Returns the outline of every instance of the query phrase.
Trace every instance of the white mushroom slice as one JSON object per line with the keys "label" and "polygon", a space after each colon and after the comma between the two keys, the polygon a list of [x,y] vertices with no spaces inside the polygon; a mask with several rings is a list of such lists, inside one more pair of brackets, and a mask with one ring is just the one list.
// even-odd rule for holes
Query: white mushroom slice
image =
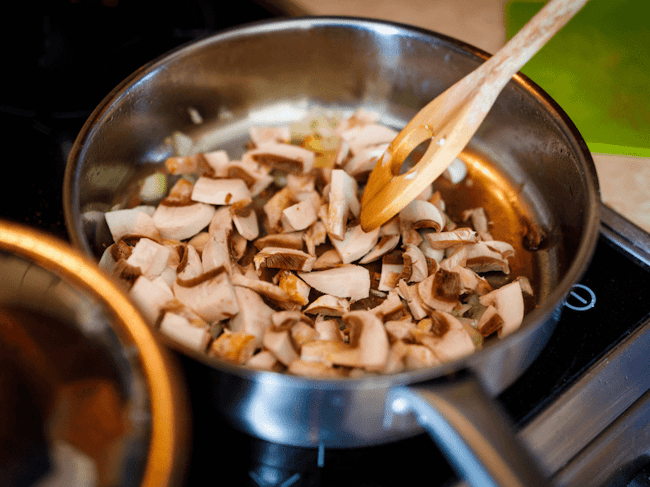
{"label": "white mushroom slice", "polygon": [[241,286],[246,287],[258,293],[284,309],[295,309],[297,306],[292,300],[289,294],[278,286],[269,282],[263,281],[238,274],[234,274],[232,277],[232,282],[234,286]]}
{"label": "white mushroom slice", "polygon": [[303,238],[307,248],[309,255],[316,255],[316,247],[326,242],[327,237],[326,226],[321,220],[316,220],[304,233]]}
{"label": "white mushroom slice", "polygon": [[303,201],[284,209],[282,212],[281,220],[282,226],[284,232],[293,232],[306,229],[317,220],[317,214],[311,202],[309,201]]}
{"label": "white mushroom slice", "polygon": [[298,322],[303,322],[310,326],[314,325],[312,319],[300,311],[294,310],[287,310],[274,312],[271,317],[271,321],[276,330],[281,329],[290,328]]}
{"label": "white mushroom slice", "polygon": [[193,310],[207,322],[218,321],[233,317],[239,312],[237,301],[232,284],[226,271],[221,268],[207,272],[196,278],[187,281],[177,280],[173,286],[174,295],[178,300]]}
{"label": "white mushroom slice", "polygon": [[364,264],[369,263],[382,258],[390,252],[395,249],[398,244],[400,240],[400,235],[385,235],[380,237],[378,242],[373,249],[360,260],[360,264]]}
{"label": "white mushroom slice", "polygon": [[254,263],[257,270],[263,267],[310,272],[316,259],[312,256],[302,251],[288,248],[276,247],[265,247],[256,254],[254,258]]}
{"label": "white mushroom slice", "polygon": [[431,311],[430,316],[432,323],[432,327],[430,331],[426,332],[418,330],[414,331],[415,341],[431,349],[437,358],[444,363],[473,353],[476,348],[470,335],[460,321],[451,314],[439,311]]}
{"label": "white mushroom slice", "polygon": [[220,230],[214,232],[210,237],[208,241],[205,245],[202,254],[202,264],[204,272],[206,272],[223,267],[229,275],[232,271],[232,262],[229,245],[229,234],[228,230]]}
{"label": "white mushroom slice", "polygon": [[478,242],[478,243],[466,246],[467,253],[466,262],[466,266],[478,273],[493,271],[499,271],[509,275],[510,270],[507,258],[505,257],[486,242]]}
{"label": "white mushroom slice", "polygon": [[160,326],[160,331],[174,340],[192,349],[199,351],[205,351],[211,339],[211,336],[208,328],[202,328],[192,325],[189,320],[182,316],[171,312],[167,312],[161,321]]}
{"label": "white mushroom slice", "polygon": [[423,345],[415,344],[406,344],[406,352],[403,358],[406,369],[417,369],[436,366],[442,363],[435,355],[431,349]]}
{"label": "white mushroom slice", "polygon": [[346,163],[345,168],[346,173],[358,178],[372,171],[376,165],[378,161],[386,151],[389,145],[390,144],[381,144],[361,150],[361,152],[355,155]]}
{"label": "white mushroom slice", "polygon": [[276,330],[273,328],[269,328],[265,333],[263,339],[263,344],[276,358],[280,362],[287,367],[291,365],[291,363],[299,359],[299,356],[293,345],[289,329]]}
{"label": "white mushroom slice", "polygon": [[234,179],[240,179],[244,181],[250,192],[252,197],[258,196],[263,191],[273,182],[273,178],[269,173],[267,169],[255,163],[248,161],[230,161],[226,168],[226,173],[223,177]]}
{"label": "white mushroom slice", "polygon": [[274,282],[289,295],[290,299],[295,303],[301,306],[307,305],[309,301],[309,294],[311,290],[311,287],[301,279],[291,272],[287,270],[282,270],[274,277]]}
{"label": "white mushroom slice", "polygon": [[349,144],[353,154],[358,154],[368,147],[390,143],[397,136],[398,132],[388,127],[374,123],[362,125],[357,125],[344,131],[340,134]]}
{"label": "white mushroom slice", "polygon": [[154,239],[159,238],[159,231],[149,211],[143,207],[137,207],[130,209],[113,210],[105,213],[105,219],[115,243],[126,236],[143,236]]}
{"label": "white mushroom slice", "polygon": [[317,319],[314,324],[314,329],[318,332],[320,340],[327,341],[331,341],[342,342],[343,338],[337,319]]}
{"label": "white mushroom slice", "polygon": [[146,319],[152,325],[156,323],[163,308],[169,303],[175,299],[171,290],[165,286],[161,286],[154,283],[150,280],[143,276],[139,276],[134,283],[129,292],[130,297]]}
{"label": "white mushroom slice", "polygon": [[269,198],[269,200],[264,204],[263,209],[267,217],[269,228],[271,231],[280,230],[280,224],[283,211],[295,203],[293,192],[286,187],[284,187]]}
{"label": "white mushroom slice", "polygon": [[303,321],[298,321],[291,326],[290,330],[290,334],[293,341],[299,352],[306,343],[319,339],[318,332],[314,328]]}
{"label": "white mushroom slice", "polygon": [[288,142],[291,137],[290,126],[262,127],[252,126],[249,130],[249,134],[252,142],[257,146],[270,142]]}
{"label": "white mushroom slice", "polygon": [[267,350],[263,350],[253,355],[253,356],[247,361],[245,365],[252,368],[262,370],[275,371],[279,371],[282,367],[273,354]]}
{"label": "white mushroom slice", "polygon": [[141,238],[136,244],[133,249],[130,256],[126,259],[126,263],[131,266],[139,268],[145,277],[152,279],[160,275],[167,265],[171,252],[170,248],[155,242],[147,238]]}
{"label": "white mushroom slice", "polygon": [[216,209],[208,227],[208,233],[211,235],[218,231],[231,231],[233,227],[232,214],[230,206],[225,206]]}
{"label": "white mushroom slice", "polygon": [[391,235],[395,235],[400,236],[401,234],[400,230],[399,215],[396,215],[387,222],[380,227],[380,231],[379,235],[382,236]]}
{"label": "white mushroom slice", "polygon": [[382,266],[380,280],[378,287],[378,290],[383,291],[389,291],[395,288],[398,284],[404,267],[403,260],[400,253],[395,252],[388,254],[382,258]]}
{"label": "white mushroom slice", "polygon": [[454,268],[458,266],[464,267],[466,265],[467,257],[467,246],[462,246],[455,249],[451,255],[442,261],[440,263],[440,268],[450,271]]}
{"label": "white mushroom slice", "polygon": [[211,343],[208,349],[208,355],[217,357],[233,364],[242,365],[251,359],[257,347],[255,343],[256,339],[254,336],[243,332],[233,332],[225,328],[223,333],[215,340]]}
{"label": "white mushroom slice", "polygon": [[467,221],[470,220],[473,228],[478,234],[481,240],[486,241],[494,240],[489,232],[489,225],[486,213],[484,207],[480,207],[463,211],[462,216],[463,221]]}
{"label": "white mushroom slice", "polygon": [[443,177],[447,178],[451,182],[454,184],[461,182],[467,175],[467,167],[464,161],[459,158],[455,158],[452,162],[446,169],[443,173]]}
{"label": "white mushroom slice", "polygon": [[254,244],[257,249],[261,250],[267,247],[278,247],[298,250],[302,250],[303,246],[303,232],[291,232],[293,233],[270,234],[255,240]]}
{"label": "white mushroom slice", "polygon": [[368,297],[370,288],[370,274],[368,270],[362,266],[352,265],[344,265],[342,266],[322,271],[306,272],[299,272],[298,275],[308,284],[315,289],[325,294],[328,294],[342,298],[348,298],[352,301],[357,301]]}
{"label": "white mushroom slice", "polygon": [[418,247],[412,244],[406,244],[406,248],[402,255],[403,263],[403,269],[400,277],[404,279],[408,282],[420,282],[428,277],[428,267],[426,259]]}
{"label": "white mushroom slice", "polygon": [[205,167],[206,163],[204,156],[200,153],[196,154],[188,155],[181,155],[169,157],[166,159],[164,165],[169,174],[176,175],[199,173],[201,165]]}
{"label": "white mushroom slice", "polygon": [[466,267],[456,266],[450,270],[459,275],[460,281],[461,293],[471,293],[481,295],[486,294],[493,290],[492,287],[486,279],[480,276],[476,272]]}
{"label": "white mushroom slice", "polygon": [[400,229],[404,242],[419,245],[421,241],[421,236],[412,234],[415,230],[429,228],[439,231],[443,228],[445,219],[436,206],[427,201],[417,199],[412,201],[400,211],[399,215]]}
{"label": "white mushroom slice", "polygon": [[210,238],[210,234],[204,231],[197,234],[188,241],[188,245],[192,245],[196,249],[199,254],[202,254],[205,246]]}
{"label": "white mushroom slice", "polygon": [[209,152],[203,153],[203,156],[207,164],[212,170],[215,177],[222,178],[227,177],[227,167],[229,163],[229,157],[226,151],[222,150],[216,150]]}
{"label": "white mushroom slice", "polygon": [[306,361],[324,363],[332,367],[333,363],[330,358],[331,354],[342,353],[340,352],[346,353],[352,350],[353,347],[349,344],[342,341],[330,341],[320,339],[322,340],[314,340],[304,344],[301,350],[300,359]]}
{"label": "white mushroom slice", "polygon": [[249,159],[262,165],[292,173],[309,173],[314,166],[315,157],[315,153],[309,150],[296,145],[284,143],[272,142],[266,142],[251,150],[244,154],[244,159]]}
{"label": "white mushroom slice", "polygon": [[343,265],[343,263],[340,255],[336,249],[331,249],[322,253],[316,260],[313,267],[313,270],[322,270],[329,269]]}
{"label": "white mushroom slice", "polygon": [[519,282],[522,290],[522,293],[529,296],[533,296],[534,292],[531,284],[529,279],[525,276],[521,276],[516,279],[517,282]]}
{"label": "white mushroom slice", "polygon": [[369,310],[379,318],[383,320],[388,320],[394,317],[395,320],[406,312],[406,308],[401,300],[397,289],[394,289],[389,291],[385,300],[379,305]]}
{"label": "white mushroom slice", "polygon": [[245,254],[248,248],[248,240],[243,237],[239,232],[235,231],[230,235],[229,244],[230,242],[230,250],[232,262],[238,262]]}
{"label": "white mushroom slice", "polygon": [[459,303],[459,298],[461,290],[460,277],[457,273],[448,271],[441,268],[436,273],[419,283],[417,288],[419,295],[423,302],[428,308],[443,311],[450,313]]}
{"label": "white mushroom slice", "polygon": [[249,189],[241,179],[215,179],[207,177],[200,177],[194,185],[191,197],[193,201],[215,205],[230,205],[239,201],[252,199]]}
{"label": "white mushroom slice", "polygon": [[390,346],[387,334],[382,321],[369,311],[353,311],[343,316],[343,320],[350,330],[350,345],[352,349],[331,353],[328,357],[334,364],[353,367],[360,367],[370,371],[378,371],[384,368],[388,358]]}
{"label": "white mushroom slice", "polygon": [[343,240],[331,239],[332,244],[340,254],[344,264],[348,264],[364,257],[367,253],[371,251],[378,241],[379,229],[375,229],[369,232],[364,232],[360,224],[348,229]]}
{"label": "white mushroom slice", "polygon": [[426,257],[434,260],[439,263],[444,259],[445,255],[445,249],[435,249],[430,245],[428,239],[426,238],[426,234],[431,232],[420,232],[421,235],[424,235],[423,241],[419,244],[419,248]]}
{"label": "white mushroom slice", "polygon": [[250,204],[250,202],[242,201],[232,205],[230,208],[233,222],[237,230],[242,237],[248,241],[256,239],[259,235],[259,227],[256,213]]}
{"label": "white mushroom slice", "polygon": [[484,337],[486,337],[497,331],[503,327],[504,321],[494,306],[490,305],[489,304],[478,320],[476,327],[477,331]]}
{"label": "white mushroom slice", "polygon": [[410,286],[403,280],[400,280],[397,288],[401,297],[406,300],[411,314],[415,320],[420,320],[426,317],[428,309],[424,303],[418,291],[418,283]]}
{"label": "white mushroom slice", "polygon": [[311,314],[318,314],[326,316],[341,316],[350,311],[350,305],[347,299],[341,298],[326,294],[326,295],[321,296],[312,302],[304,311],[304,313]]}
{"label": "white mushroom slice", "polygon": [[358,217],[360,212],[360,204],[357,198],[357,183],[351,176],[344,171],[336,168],[332,173],[329,194],[329,201],[326,225],[328,234],[335,239],[342,240],[346,235],[348,217],[351,213],[354,217]]}
{"label": "white mushroom slice", "polygon": [[475,231],[468,228],[461,228],[452,231],[427,233],[425,237],[428,241],[430,246],[435,249],[444,249],[461,245],[472,244],[478,242],[478,236]]}
{"label": "white mushroom slice", "polygon": [[524,303],[521,285],[518,281],[514,281],[485,295],[480,297],[479,302],[485,306],[493,306],[497,311],[503,320],[503,325],[499,330],[497,335],[501,338],[506,337],[515,331],[521,326],[524,316]]}
{"label": "white mushroom slice", "polygon": [[413,336],[412,332],[415,330],[416,326],[411,320],[395,320],[385,322],[385,326],[386,330],[390,337],[394,340],[412,340]]}
{"label": "white mushroom slice", "polygon": [[215,208],[211,205],[199,203],[182,206],[169,206],[162,204],[158,206],[153,216],[153,220],[161,236],[168,239],[183,240],[191,238],[208,226],[215,212]]}
{"label": "white mushroom slice", "polygon": [[506,242],[502,241],[490,240],[492,241],[486,241],[484,242],[487,247],[500,253],[505,258],[514,257],[515,253],[514,247],[510,244]]}
{"label": "white mushroom slice", "polygon": [[267,305],[258,293],[248,288],[240,286],[234,286],[234,291],[238,306],[239,312],[230,320],[230,330],[237,332],[241,332],[255,336],[254,345],[258,348],[261,346],[263,337],[266,330],[271,324],[271,316],[275,311]]}
{"label": "white mushroom slice", "polygon": [[192,245],[187,243],[183,248],[181,259],[176,269],[179,278],[184,280],[193,279],[203,274],[203,265],[201,262],[201,257],[197,249]]}
{"label": "white mushroom slice", "polygon": [[346,369],[332,367],[320,362],[310,361],[300,359],[291,363],[287,370],[290,374],[307,377],[334,378],[346,377]]}

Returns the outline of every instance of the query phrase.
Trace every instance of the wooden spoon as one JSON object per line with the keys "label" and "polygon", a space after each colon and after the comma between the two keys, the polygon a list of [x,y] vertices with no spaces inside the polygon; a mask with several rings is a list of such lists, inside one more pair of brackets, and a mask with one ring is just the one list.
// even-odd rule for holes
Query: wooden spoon
{"label": "wooden spoon", "polygon": [[[377,228],[394,216],[439,176],[460,153],[470,140],[495,102],[498,95],[507,83],[536,52],[581,9],[588,0],[551,0],[503,47],[493,56],[479,67],[449,88],[422,109],[395,138],[371,173],[363,195],[360,219],[363,230],[367,232]],[[400,169],[409,154],[426,139],[431,139],[429,147],[416,165],[400,175]]]}

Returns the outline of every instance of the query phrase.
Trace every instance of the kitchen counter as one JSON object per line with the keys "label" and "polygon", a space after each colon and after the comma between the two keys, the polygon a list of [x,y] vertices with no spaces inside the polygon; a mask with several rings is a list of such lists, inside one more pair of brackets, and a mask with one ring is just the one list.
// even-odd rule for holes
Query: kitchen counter
{"label": "kitchen counter", "polygon": [[[330,0],[326,2],[314,0],[288,0],[283,3],[290,5],[289,11],[299,14],[326,15],[341,15],[374,18],[408,24],[424,28],[457,38],[491,53],[497,51],[506,41],[505,10],[506,0]],[[646,231],[650,233],[650,159],[646,158],[603,154],[593,154],[600,182],[602,199],[606,204]]]}

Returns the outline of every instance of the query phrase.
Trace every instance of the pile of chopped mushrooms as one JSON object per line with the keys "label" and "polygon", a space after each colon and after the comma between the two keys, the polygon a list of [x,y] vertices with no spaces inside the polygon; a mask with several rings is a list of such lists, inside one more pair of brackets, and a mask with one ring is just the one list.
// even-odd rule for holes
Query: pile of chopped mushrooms
{"label": "pile of chopped mushrooms", "polygon": [[[99,264],[124,282],[141,313],[160,331],[183,345],[238,365],[305,376],[334,378],[397,372],[436,365],[475,352],[489,335],[504,337],[519,328],[524,315],[524,295],[533,292],[523,276],[493,290],[484,273],[510,273],[509,260],[515,253],[511,244],[491,238],[489,218],[481,207],[463,212],[463,221],[453,223],[445,212],[445,203],[433,187],[406,206],[397,216],[373,232],[364,232],[358,222],[363,185],[374,165],[398,133],[378,123],[378,115],[361,110],[346,118],[318,116],[291,126],[250,128],[251,143],[237,161],[222,151],[174,155],[165,161],[164,169],[143,181],[135,207],[109,211],[104,215],[114,240],[104,253]],[[456,160],[443,176],[458,182],[465,176],[463,161]]]}

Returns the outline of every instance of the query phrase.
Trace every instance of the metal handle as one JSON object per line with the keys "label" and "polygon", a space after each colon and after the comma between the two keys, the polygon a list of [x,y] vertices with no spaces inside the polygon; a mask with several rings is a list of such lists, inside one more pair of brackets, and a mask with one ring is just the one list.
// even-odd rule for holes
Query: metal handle
{"label": "metal handle", "polygon": [[550,482],[539,469],[535,460],[515,435],[512,423],[494,400],[488,396],[479,382],[470,372],[463,372],[448,380],[436,380],[394,388],[389,394],[385,419],[389,424],[396,414],[414,413],[419,425],[424,427],[441,449],[456,472],[472,486],[519,487],[551,486]]}

